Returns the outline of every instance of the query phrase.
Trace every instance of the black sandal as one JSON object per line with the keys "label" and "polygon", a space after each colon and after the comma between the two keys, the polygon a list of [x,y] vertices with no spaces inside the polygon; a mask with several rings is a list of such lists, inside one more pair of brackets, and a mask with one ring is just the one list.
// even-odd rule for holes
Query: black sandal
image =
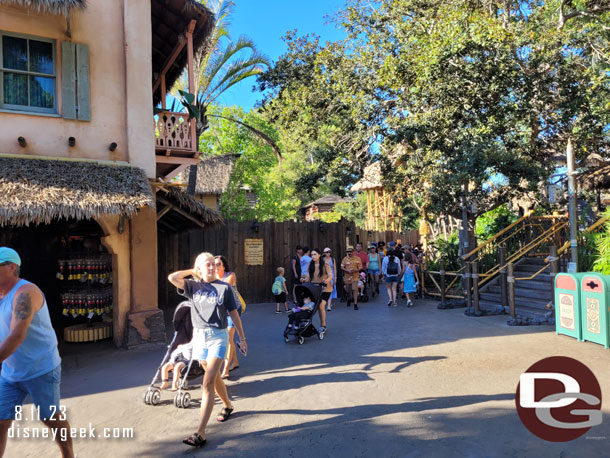
{"label": "black sandal", "polygon": [[234,408],[230,408],[224,407],[223,408],[220,413],[217,417],[217,421],[222,422],[223,422],[229,419],[231,415],[234,410]]}
{"label": "black sandal", "polygon": [[199,433],[195,432],[190,436],[184,439],[182,442],[187,445],[195,447],[201,447],[205,445],[208,439],[204,439]]}

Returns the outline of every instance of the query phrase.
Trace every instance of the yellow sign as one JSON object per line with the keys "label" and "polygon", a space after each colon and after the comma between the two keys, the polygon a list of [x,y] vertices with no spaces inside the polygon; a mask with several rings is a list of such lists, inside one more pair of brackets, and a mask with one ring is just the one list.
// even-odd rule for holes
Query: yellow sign
{"label": "yellow sign", "polygon": [[248,265],[263,265],[264,257],[264,250],[263,239],[245,239],[244,242],[245,264]]}

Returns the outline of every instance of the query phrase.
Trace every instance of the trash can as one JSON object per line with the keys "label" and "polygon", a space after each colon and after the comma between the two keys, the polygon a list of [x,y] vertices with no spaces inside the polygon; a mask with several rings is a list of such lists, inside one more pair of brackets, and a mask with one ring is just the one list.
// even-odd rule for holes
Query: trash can
{"label": "trash can", "polygon": [[580,281],[585,274],[581,273],[558,273],[555,277],[554,282],[555,286],[554,291],[556,321],[556,334],[561,334],[568,335],[582,342],[582,335],[580,311],[581,310],[580,303],[581,299],[580,286]]}
{"label": "trash can", "polygon": [[583,340],[589,341],[604,345],[605,349],[610,347],[610,334],[609,330],[610,322],[609,318],[610,314],[610,276],[590,272],[583,275],[581,282],[581,323]]}

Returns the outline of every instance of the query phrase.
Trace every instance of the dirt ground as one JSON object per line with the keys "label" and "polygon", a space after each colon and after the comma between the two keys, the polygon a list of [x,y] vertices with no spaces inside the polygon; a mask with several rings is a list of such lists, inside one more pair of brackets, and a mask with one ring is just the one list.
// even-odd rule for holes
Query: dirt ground
{"label": "dirt ground", "polygon": [[[75,447],[78,458],[99,457],[370,457],[610,457],[610,404],[603,405],[603,423],[576,440],[564,443],[545,442],[531,434],[521,423],[515,408],[515,393],[520,374],[539,359],[560,354],[582,361],[594,372],[602,388],[603,399],[610,399],[610,351],[596,344],[579,342],[566,336],[557,336],[551,327],[507,327],[506,316],[472,318],[464,316],[463,309],[437,311],[436,301],[418,300],[414,308],[387,308],[384,293],[380,299],[364,304],[358,312],[338,302],[328,316],[328,332],[323,342],[311,337],[302,345],[283,341],[282,332],[288,317],[273,314],[274,304],[251,304],[243,318],[249,345],[249,356],[240,358],[240,367],[232,372],[227,385],[235,406],[234,415],[223,425],[212,418],[208,430],[208,443],[203,449],[193,449],[180,443],[197,425],[200,390],[197,385],[189,389],[194,403],[186,410],[174,407],[171,393],[164,392],[160,406],[145,406],[141,398],[166,350],[161,346],[125,351],[103,343],[63,357],[62,399],[73,427],[93,427],[98,435],[106,428],[133,428],[134,438],[76,438]],[[11,458],[39,458],[60,456],[51,439],[10,438],[5,456]],[[40,427],[40,423],[26,418],[17,424],[22,428]]]}

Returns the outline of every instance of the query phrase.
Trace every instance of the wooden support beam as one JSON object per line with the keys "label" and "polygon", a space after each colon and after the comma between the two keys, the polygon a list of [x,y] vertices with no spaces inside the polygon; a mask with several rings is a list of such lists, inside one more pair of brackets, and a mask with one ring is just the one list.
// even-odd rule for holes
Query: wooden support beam
{"label": "wooden support beam", "polygon": [[[193,44],[193,32],[197,23],[193,18],[189,24],[186,35],[187,37],[187,59],[188,89],[189,93],[194,94],[197,98],[196,89],[194,83],[194,67]],[[196,132],[196,120],[190,122],[191,136],[193,142],[194,150],[198,151],[198,144]]]}
{"label": "wooden support beam", "polygon": [[188,213],[180,208],[174,205],[162,197],[161,196],[157,196],[157,200],[173,210],[174,211],[196,224],[203,228],[205,228],[205,224],[198,220]]}
{"label": "wooden support beam", "polygon": [[174,48],[172,52],[165,62],[162,69],[159,77],[154,81],[153,86],[153,95],[159,87],[161,83],[161,75],[165,75],[167,72],[175,62],[181,51],[183,50],[188,41],[183,39],[178,42]]}
{"label": "wooden support beam", "polygon": [[174,178],[192,164],[185,163],[187,164],[182,164],[177,167],[163,177],[164,181],[168,182]]}
{"label": "wooden support beam", "polygon": [[162,156],[156,155],[156,163],[171,164],[176,164],[180,165],[184,164],[189,165],[197,165],[200,161],[200,159],[196,158],[183,157],[171,156]]}
{"label": "wooden support beam", "polygon": [[164,209],[157,213],[157,221],[159,221],[165,214],[171,210],[172,209],[168,206],[167,205]]}

